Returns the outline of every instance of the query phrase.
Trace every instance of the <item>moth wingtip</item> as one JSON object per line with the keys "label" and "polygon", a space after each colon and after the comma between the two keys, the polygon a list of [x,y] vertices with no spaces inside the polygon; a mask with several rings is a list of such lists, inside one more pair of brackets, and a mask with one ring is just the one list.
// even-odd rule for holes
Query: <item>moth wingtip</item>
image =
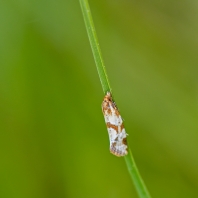
{"label": "moth wingtip", "polygon": [[127,149],[124,151],[113,148],[110,148],[110,153],[111,153],[116,156],[118,157],[122,157],[127,155],[128,153]]}

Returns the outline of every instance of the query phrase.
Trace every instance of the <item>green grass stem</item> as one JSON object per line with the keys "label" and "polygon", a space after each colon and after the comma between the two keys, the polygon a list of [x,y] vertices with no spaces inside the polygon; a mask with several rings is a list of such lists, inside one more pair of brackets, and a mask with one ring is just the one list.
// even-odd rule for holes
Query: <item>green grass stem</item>
{"label": "green grass stem", "polygon": [[[107,74],[105,68],[102,56],[97,37],[92,17],[91,12],[89,5],[88,0],[79,0],[80,2],[81,7],[86,28],[90,43],[94,58],[99,76],[102,86],[103,90],[105,94],[109,91],[111,92],[111,90]],[[129,154],[124,157],[126,162],[127,167],[131,178],[133,182],[138,194],[140,198],[151,198],[147,189],[140,175],[132,155],[130,148],[129,149]]]}
{"label": "green grass stem", "polygon": [[102,86],[104,93],[106,94],[108,91],[111,92],[111,90],[107,75],[104,64],[101,52],[98,41],[94,25],[89,4],[87,0],[80,0],[80,3],[84,19],[86,28],[90,43],[94,58],[97,69]]}

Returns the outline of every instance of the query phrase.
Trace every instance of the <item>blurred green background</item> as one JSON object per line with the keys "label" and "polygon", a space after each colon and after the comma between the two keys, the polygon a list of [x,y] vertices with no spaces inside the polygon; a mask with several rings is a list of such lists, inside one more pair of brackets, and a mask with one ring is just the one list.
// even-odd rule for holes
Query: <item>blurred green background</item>
{"label": "blurred green background", "polygon": [[[33,0],[8,0],[0,2],[0,198],[7,198],[134,198],[138,197],[131,181],[123,158],[117,158],[109,153],[109,143],[107,131],[101,109],[101,103],[104,96],[94,62],[84,24],[79,2],[71,0]],[[115,98],[122,115],[125,120],[125,126],[129,136],[128,141],[142,176],[153,198],[194,198],[198,197],[198,65],[198,3],[194,0],[189,1],[179,0],[172,1],[112,0],[89,1],[106,67]]]}

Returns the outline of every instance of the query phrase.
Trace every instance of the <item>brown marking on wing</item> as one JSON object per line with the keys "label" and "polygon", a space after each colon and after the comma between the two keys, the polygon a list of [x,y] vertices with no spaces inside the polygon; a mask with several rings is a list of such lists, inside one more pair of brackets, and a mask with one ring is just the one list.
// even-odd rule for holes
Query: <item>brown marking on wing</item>
{"label": "brown marking on wing", "polygon": [[125,138],[123,138],[122,143],[126,145],[127,145],[127,139]]}
{"label": "brown marking on wing", "polygon": [[108,128],[112,128],[113,129],[118,133],[118,126],[114,125],[109,122],[106,123],[106,124]]}
{"label": "brown marking on wing", "polygon": [[121,131],[125,128],[124,127],[123,122],[120,127]]}
{"label": "brown marking on wing", "polygon": [[110,107],[111,105],[115,111],[115,115],[118,116],[120,116],[120,114],[115,102],[113,100],[110,92],[107,92],[107,93],[104,98],[102,104],[102,108],[103,114],[106,110],[109,115],[113,114],[112,113],[112,111]]}
{"label": "brown marking on wing", "polygon": [[113,108],[115,109],[115,112],[116,116],[120,116],[120,114],[117,108],[118,107]]}
{"label": "brown marking on wing", "polygon": [[108,103],[104,101],[103,101],[102,105],[102,109],[103,113],[109,109],[109,103]]}
{"label": "brown marking on wing", "polygon": [[102,103],[102,108],[103,114],[104,114],[106,110],[108,114],[111,114],[111,111],[110,106],[112,102],[111,96],[112,95],[108,92],[105,96]]}
{"label": "brown marking on wing", "polygon": [[110,108],[108,108],[107,111],[108,114],[111,115],[112,115],[112,112]]}
{"label": "brown marking on wing", "polygon": [[112,98],[110,93],[108,92],[105,96],[103,100],[103,101],[107,103],[112,101]]}

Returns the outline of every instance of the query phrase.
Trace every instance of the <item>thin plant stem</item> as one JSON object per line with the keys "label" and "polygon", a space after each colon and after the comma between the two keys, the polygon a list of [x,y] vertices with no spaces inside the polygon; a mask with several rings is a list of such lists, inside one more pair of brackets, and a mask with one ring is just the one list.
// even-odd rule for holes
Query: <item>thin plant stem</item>
{"label": "thin plant stem", "polygon": [[[94,25],[89,5],[88,0],[79,0],[80,2],[81,7],[86,28],[90,43],[94,58],[99,76],[102,86],[104,93],[111,92],[111,90],[107,74],[105,68],[104,63],[99,45]],[[124,157],[126,162],[127,168],[129,172],[131,178],[133,182],[138,194],[140,198],[151,198],[147,189],[140,175],[138,170],[131,152],[130,148],[128,148],[128,153],[129,154]]]}
{"label": "thin plant stem", "polygon": [[84,19],[86,28],[90,43],[94,58],[97,69],[102,86],[104,93],[111,92],[111,90],[107,75],[104,64],[101,52],[98,41],[94,25],[89,4],[87,0],[80,0],[80,3]]}
{"label": "thin plant stem", "polygon": [[129,147],[128,152],[129,150],[128,155],[124,156],[127,167],[128,170],[135,187],[140,198],[151,198],[151,197],[148,190],[147,191],[146,185],[145,185],[143,180],[139,172],[135,162],[131,151]]}

